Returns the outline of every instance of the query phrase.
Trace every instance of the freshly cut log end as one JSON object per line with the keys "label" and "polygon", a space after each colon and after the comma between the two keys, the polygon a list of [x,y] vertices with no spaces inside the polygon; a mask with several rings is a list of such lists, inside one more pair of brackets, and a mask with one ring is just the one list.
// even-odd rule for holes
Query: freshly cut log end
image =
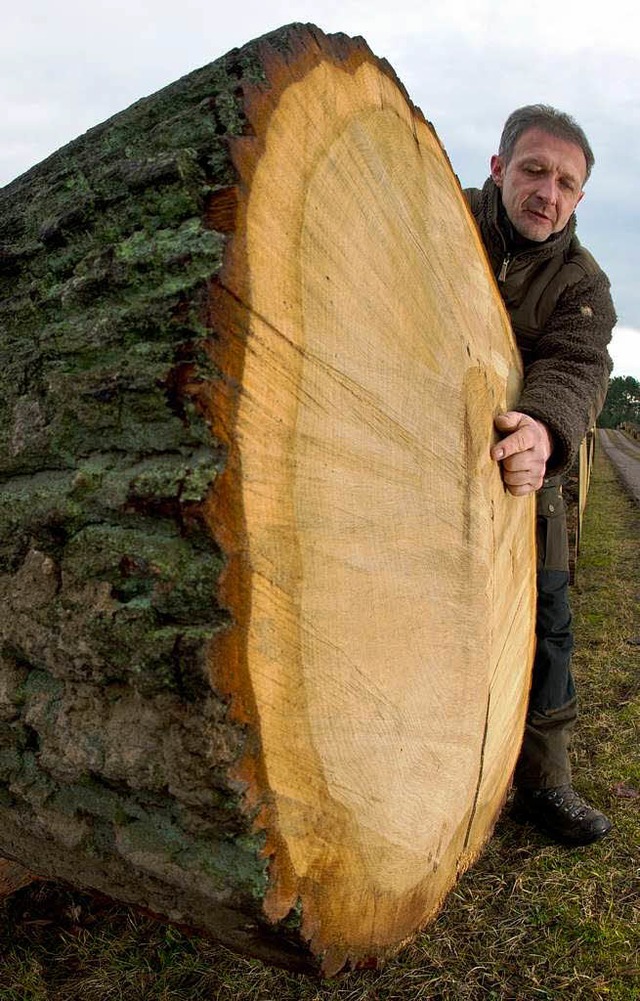
{"label": "freshly cut log end", "polygon": [[302,933],[330,969],[388,950],[433,916],[456,874],[476,855],[498,813],[517,753],[531,652],[532,590],[531,508],[506,496],[489,456],[493,415],[516,399],[518,363],[509,328],[454,176],[434,132],[408,100],[392,74],[359,45],[338,60],[330,39],[321,39],[321,53],[307,43],[293,70],[285,58],[273,57],[268,74],[272,85],[244,106],[256,135],[234,141],[233,152],[243,190],[234,237],[212,305],[212,324],[222,334],[213,357],[224,372],[241,366],[241,392],[233,401],[228,466],[219,486],[226,511],[235,511],[225,602],[243,627],[222,637],[226,654],[213,659],[213,676],[233,665],[224,685],[236,698],[241,677],[250,721],[261,732],[260,757],[247,768],[259,781],[272,862],[266,913],[279,920],[301,901]]}
{"label": "freshly cut log end", "polygon": [[[44,875],[70,879],[211,932],[232,946],[278,963],[332,972],[387,957],[436,914],[449,888],[483,848],[504,800],[520,743],[533,645],[534,557],[532,501],[508,496],[489,456],[494,414],[516,404],[521,372],[515,344],[473,221],[440,142],[390,69],[361,41],[295,24],[236,51],[102,125],[0,192],[4,271],[14,290],[3,348],[9,371],[0,469],[6,500],[0,595],[3,649],[0,702],[7,747],[0,779],[1,849]],[[86,190],[72,205],[66,193],[82,179]],[[31,209],[16,238],[18,204]]]}

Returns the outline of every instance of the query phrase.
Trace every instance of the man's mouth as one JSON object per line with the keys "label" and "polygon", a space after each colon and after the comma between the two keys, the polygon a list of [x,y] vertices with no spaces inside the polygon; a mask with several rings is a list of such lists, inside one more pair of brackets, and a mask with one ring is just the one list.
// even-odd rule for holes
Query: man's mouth
{"label": "man's mouth", "polygon": [[525,211],[532,216],[538,220],[546,222],[553,224],[553,220],[543,212],[541,212],[530,207],[525,207]]}

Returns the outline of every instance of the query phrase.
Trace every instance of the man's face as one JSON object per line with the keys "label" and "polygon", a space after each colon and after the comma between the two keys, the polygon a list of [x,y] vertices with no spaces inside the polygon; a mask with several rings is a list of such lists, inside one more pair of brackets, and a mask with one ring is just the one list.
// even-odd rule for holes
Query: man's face
{"label": "man's face", "polygon": [[491,159],[491,176],[501,191],[504,208],[514,228],[527,239],[541,242],[564,228],[583,195],[582,187],[586,176],[586,159],[579,145],[556,137],[534,126],[523,133],[517,141],[511,158],[506,165],[502,156],[494,155]]}

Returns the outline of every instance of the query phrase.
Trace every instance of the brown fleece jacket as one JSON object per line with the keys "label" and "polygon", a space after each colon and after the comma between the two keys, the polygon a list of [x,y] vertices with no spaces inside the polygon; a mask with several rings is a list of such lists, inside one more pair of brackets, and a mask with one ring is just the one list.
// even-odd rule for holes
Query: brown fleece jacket
{"label": "brown fleece jacket", "polygon": [[607,277],[575,235],[575,215],[563,230],[542,243],[525,240],[514,232],[504,211],[499,190],[490,177],[482,189],[468,189],[464,192],[478,224],[499,289],[508,310],[525,369],[525,380],[518,410],[544,422],[553,434],[554,450],[547,466],[547,475],[562,473],[572,464],[582,439],[602,408],[606,394],[612,365],[607,348],[616,319]]}

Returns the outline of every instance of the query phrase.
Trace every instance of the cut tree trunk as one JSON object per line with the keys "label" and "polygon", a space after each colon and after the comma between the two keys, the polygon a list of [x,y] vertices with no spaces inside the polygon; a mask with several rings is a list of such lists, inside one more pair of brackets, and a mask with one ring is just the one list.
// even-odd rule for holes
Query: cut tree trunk
{"label": "cut tree trunk", "polygon": [[387,957],[435,915],[456,877],[479,855],[505,798],[521,738],[533,644],[534,550],[532,501],[508,496],[489,454],[494,414],[516,404],[521,372],[515,344],[474,224],[440,142],[390,69],[361,41],[295,24],[230,53],[87,133],[0,192],[1,343],[0,444],[0,851],[39,875],[90,887],[214,935],[233,948],[297,968],[330,972]]}

